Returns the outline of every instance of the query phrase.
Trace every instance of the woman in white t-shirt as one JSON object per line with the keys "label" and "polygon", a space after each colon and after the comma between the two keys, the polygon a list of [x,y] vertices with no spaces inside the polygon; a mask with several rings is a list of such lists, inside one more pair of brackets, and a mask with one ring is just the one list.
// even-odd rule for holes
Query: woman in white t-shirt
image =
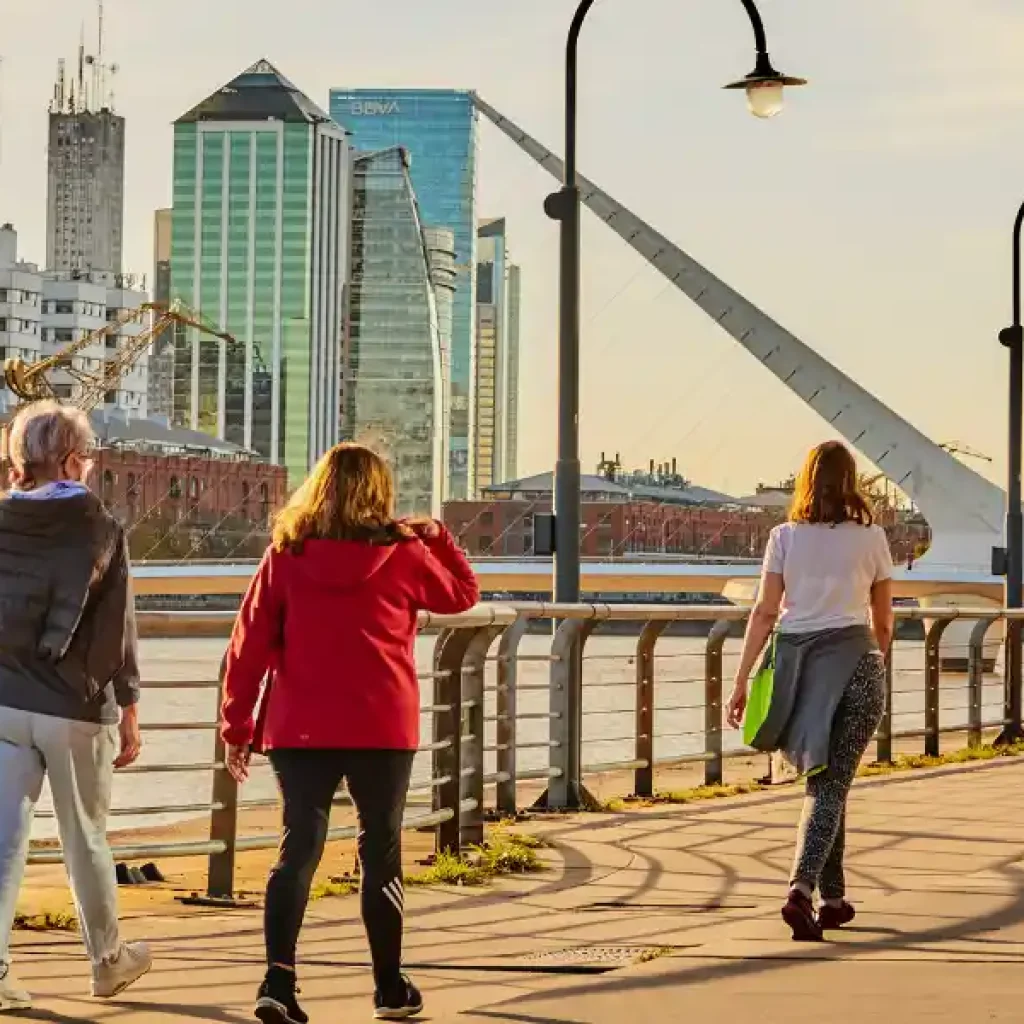
{"label": "woman in white t-shirt", "polygon": [[[795,703],[779,747],[807,773],[807,792],[789,895],[781,914],[797,940],[822,940],[824,932],[851,922],[856,911],[846,900],[843,865],[847,799],[859,764],[880,723],[885,706],[885,664],[882,655],[891,645],[893,626],[891,581],[892,562],[886,534],[873,521],[871,506],[859,489],[855,459],[843,444],[831,441],[812,449],[799,476],[788,521],[772,531],[766,551],[758,599],[750,618],[728,712],[729,723],[739,728],[746,706],[750,674],[777,625],[775,670],[777,691],[782,671],[792,675],[783,681],[795,688]],[[823,903],[816,914],[813,902],[816,889]]]}

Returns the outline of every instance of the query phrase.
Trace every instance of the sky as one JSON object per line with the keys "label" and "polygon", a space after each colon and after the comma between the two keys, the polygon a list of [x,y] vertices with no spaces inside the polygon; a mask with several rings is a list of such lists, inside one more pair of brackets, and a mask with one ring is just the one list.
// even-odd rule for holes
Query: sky
{"label": "sky", "polygon": [[[718,88],[753,67],[752,36],[739,0],[598,0],[583,31],[580,84],[580,170],[937,441],[958,442],[992,457],[969,465],[1001,482],[1005,476],[1006,356],[995,338],[1010,316],[1010,228],[1024,193],[1024,137],[1015,133],[1024,110],[1024,7],[1011,0],[760,0],[772,55],[780,70],[810,79],[810,87],[789,92],[784,115],[765,123],[748,116],[741,95]],[[170,204],[172,120],[258,59],[265,57],[325,108],[331,86],[470,87],[554,150],[561,152],[564,36],[577,0],[305,0],[295,5],[260,0],[106,0],[107,53],[118,65],[115,106],[127,119],[125,270],[152,271],[152,210]],[[585,469],[593,469],[602,452],[619,452],[627,468],[677,458],[680,470],[698,484],[741,495],[792,473],[810,445],[832,436],[827,426],[608,229],[584,214],[581,439]],[[549,469],[555,454],[558,229],[541,207],[554,182],[487,122],[482,122],[478,197],[481,216],[507,216],[513,259],[524,267],[520,474]],[[42,263],[45,254],[46,112],[59,56],[73,57],[83,21],[88,41],[95,35],[95,0],[0,0],[0,220],[16,223],[23,258]]]}

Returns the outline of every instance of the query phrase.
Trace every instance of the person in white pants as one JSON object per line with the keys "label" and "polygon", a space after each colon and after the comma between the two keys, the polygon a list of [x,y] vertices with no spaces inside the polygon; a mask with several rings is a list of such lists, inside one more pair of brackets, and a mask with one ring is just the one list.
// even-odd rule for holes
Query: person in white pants
{"label": "person in white pants", "polygon": [[29,1008],[32,999],[16,982],[10,966],[10,942],[19,891],[25,867],[34,812],[45,778],[49,779],[60,840],[85,945],[92,967],[92,995],[106,999],[124,990],[150,969],[152,961],[146,944],[122,942],[119,934],[115,866],[106,835],[113,770],[133,763],[139,755],[137,641],[126,544],[122,528],[85,485],[93,464],[94,438],[87,416],[79,411],[43,401],[24,408],[15,416],[9,435],[12,488],[0,498],[0,1012]]}

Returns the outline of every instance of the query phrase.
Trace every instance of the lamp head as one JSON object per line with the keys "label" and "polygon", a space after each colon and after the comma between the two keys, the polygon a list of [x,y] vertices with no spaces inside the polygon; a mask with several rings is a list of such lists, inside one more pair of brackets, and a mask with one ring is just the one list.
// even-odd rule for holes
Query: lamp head
{"label": "lamp head", "polygon": [[805,79],[784,75],[775,70],[767,53],[759,53],[755,69],[741,80],[727,84],[724,88],[732,90],[744,90],[747,95],[749,109],[754,116],[764,119],[773,117],[780,113],[783,107],[784,88],[802,86],[808,84]]}

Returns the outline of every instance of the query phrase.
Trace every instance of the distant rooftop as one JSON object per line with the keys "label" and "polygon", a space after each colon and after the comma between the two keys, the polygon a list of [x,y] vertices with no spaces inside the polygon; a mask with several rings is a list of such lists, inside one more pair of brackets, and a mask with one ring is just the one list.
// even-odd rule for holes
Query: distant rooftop
{"label": "distant rooftop", "polygon": [[176,120],[176,124],[210,121],[237,121],[270,120],[307,123],[332,123],[330,116],[283,75],[267,59],[263,58]]}
{"label": "distant rooftop", "polygon": [[740,504],[751,507],[778,509],[788,508],[793,500],[793,492],[786,490],[775,490],[765,487],[759,487],[755,495],[740,499]]}
{"label": "distant rooftop", "polygon": [[[648,499],[668,504],[720,506],[737,504],[736,499],[722,493],[690,484],[683,486],[660,486],[653,484],[636,484],[628,482],[616,482],[599,475],[584,474],[581,478],[581,491],[585,500],[617,501],[624,502],[639,499]],[[487,487],[483,492],[491,498],[502,494],[550,494],[553,489],[553,475],[551,472]]]}
{"label": "distant rooftop", "polygon": [[113,412],[95,411],[89,416],[100,445],[129,448],[151,448],[166,452],[179,451],[186,454],[241,458],[252,457],[252,453],[241,447],[207,434],[178,427],[173,427],[158,419],[128,418]]}

